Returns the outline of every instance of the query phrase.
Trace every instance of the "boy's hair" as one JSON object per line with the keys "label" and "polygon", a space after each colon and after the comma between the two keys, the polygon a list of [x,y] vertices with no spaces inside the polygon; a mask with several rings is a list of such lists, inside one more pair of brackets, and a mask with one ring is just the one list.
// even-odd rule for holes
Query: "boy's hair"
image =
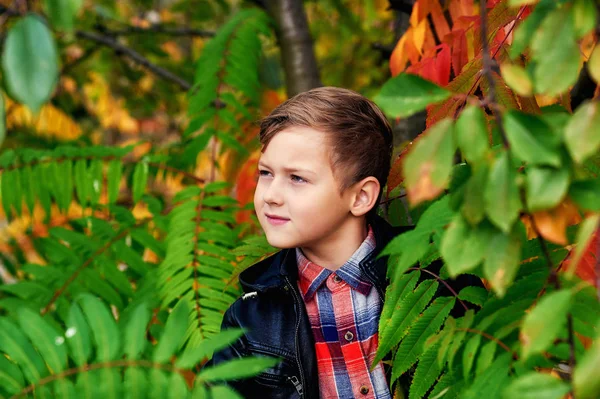
{"label": "boy's hair", "polygon": [[[374,176],[379,181],[381,188],[377,203],[378,204],[389,173],[393,148],[391,127],[386,117],[376,104],[354,91],[336,87],[319,87],[296,95],[279,105],[266,117],[260,120],[260,141],[264,150],[275,135],[282,130],[294,126],[309,127],[327,134],[332,149],[331,154],[332,170],[340,181],[340,193],[365,177]],[[376,211],[377,205],[371,210]]]}

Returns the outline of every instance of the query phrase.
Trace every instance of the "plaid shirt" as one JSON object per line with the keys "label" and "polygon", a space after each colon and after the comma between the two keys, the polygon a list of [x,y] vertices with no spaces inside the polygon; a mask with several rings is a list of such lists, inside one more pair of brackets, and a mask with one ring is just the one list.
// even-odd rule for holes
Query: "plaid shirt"
{"label": "plaid shirt", "polygon": [[368,368],[372,364],[378,345],[378,325],[381,312],[382,301],[376,289],[361,272],[359,264],[375,247],[375,241],[372,229],[369,225],[368,236],[347,262],[334,272],[317,265],[308,260],[299,248],[295,249],[299,271],[298,286],[303,297],[314,336],[321,398],[391,398],[381,361],[371,373]]}

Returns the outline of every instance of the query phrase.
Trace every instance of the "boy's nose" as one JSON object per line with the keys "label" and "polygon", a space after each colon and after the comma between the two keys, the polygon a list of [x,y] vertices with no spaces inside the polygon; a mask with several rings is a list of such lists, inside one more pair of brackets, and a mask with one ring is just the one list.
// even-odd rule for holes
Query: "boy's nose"
{"label": "boy's nose", "polygon": [[282,197],[275,181],[272,181],[265,189],[263,193],[263,199],[265,203],[270,204],[276,204],[278,205],[282,203]]}

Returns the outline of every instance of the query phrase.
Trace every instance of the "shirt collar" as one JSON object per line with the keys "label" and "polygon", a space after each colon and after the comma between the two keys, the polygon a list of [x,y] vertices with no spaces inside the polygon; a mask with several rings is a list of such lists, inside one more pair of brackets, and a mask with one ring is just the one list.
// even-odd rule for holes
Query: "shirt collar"
{"label": "shirt collar", "polygon": [[[375,239],[373,229],[369,226],[367,237],[353,254],[335,273],[357,291],[364,295],[368,294],[372,285],[369,281],[363,274],[359,266],[360,262],[368,256],[375,248]],[[318,265],[310,261],[302,252],[300,248],[296,248],[296,258],[298,267],[299,281],[299,287],[305,301],[310,300],[318,289],[327,279],[333,272]]]}

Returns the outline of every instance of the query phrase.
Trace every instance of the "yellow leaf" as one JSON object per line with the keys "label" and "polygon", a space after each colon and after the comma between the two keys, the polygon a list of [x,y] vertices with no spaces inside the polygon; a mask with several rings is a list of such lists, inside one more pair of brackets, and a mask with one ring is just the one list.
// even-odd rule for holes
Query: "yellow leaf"
{"label": "yellow leaf", "polygon": [[82,131],[78,124],[74,121],[65,113],[51,104],[45,104],[37,115],[33,115],[29,109],[23,105],[15,103],[6,97],[5,98],[7,113],[6,125],[8,129],[25,128],[29,128],[36,132],[39,136],[60,141],[70,141],[81,137]]}
{"label": "yellow leaf", "polygon": [[589,72],[591,76],[597,84],[600,84],[600,46],[596,46],[593,51],[588,61],[587,66]]}
{"label": "yellow leaf", "polygon": [[528,74],[525,69],[515,64],[506,63],[500,66],[501,74],[505,81],[507,85],[519,95],[527,97],[531,96],[533,87],[532,86],[532,82]]}

